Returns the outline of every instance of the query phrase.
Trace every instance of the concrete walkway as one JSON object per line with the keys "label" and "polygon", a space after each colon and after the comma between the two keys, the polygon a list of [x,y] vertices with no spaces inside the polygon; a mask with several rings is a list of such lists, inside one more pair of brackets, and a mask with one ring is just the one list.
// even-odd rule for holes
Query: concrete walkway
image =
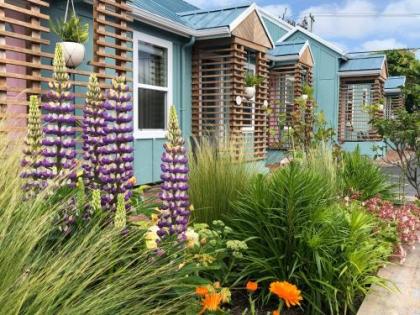
{"label": "concrete walkway", "polygon": [[373,286],[360,308],[357,315],[420,315],[420,244],[417,244],[416,249],[409,253],[405,262],[403,265],[397,264],[389,265],[378,272],[380,276],[393,281],[398,288],[400,292],[392,292],[377,286]]}

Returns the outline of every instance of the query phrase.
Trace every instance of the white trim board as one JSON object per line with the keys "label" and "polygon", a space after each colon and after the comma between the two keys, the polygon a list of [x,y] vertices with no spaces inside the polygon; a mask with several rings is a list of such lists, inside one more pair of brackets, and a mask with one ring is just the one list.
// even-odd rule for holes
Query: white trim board
{"label": "white trim board", "polygon": [[310,37],[315,40],[334,51],[341,55],[342,57],[347,59],[347,57],[344,51],[333,44],[323,39],[317,35],[299,26],[296,26],[287,33],[280,38],[277,42],[278,43],[284,42],[287,39],[292,35],[298,31],[299,31]]}
{"label": "white trim board", "polygon": [[[137,31],[133,31],[133,135],[135,139],[151,139],[158,138],[162,139],[166,137],[166,130],[169,119],[169,108],[173,103],[173,43],[167,40]],[[156,87],[138,83],[138,42],[141,41],[146,42],[167,49],[167,87]],[[165,107],[165,129],[152,129],[140,130],[138,124],[138,88],[150,88],[155,90],[166,91],[167,95]]]}

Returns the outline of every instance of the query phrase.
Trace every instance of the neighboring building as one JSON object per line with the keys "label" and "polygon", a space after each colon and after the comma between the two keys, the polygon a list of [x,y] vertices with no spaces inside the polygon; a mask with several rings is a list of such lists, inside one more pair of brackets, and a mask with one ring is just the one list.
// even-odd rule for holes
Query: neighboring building
{"label": "neighboring building", "polygon": [[[295,98],[301,95],[304,84],[311,85],[320,110],[324,111],[328,121],[337,131],[339,140],[347,149],[360,142],[367,153],[375,139],[360,108],[365,102],[378,101],[386,95],[388,107],[394,109],[401,100],[401,81],[387,79],[386,60],[382,57],[347,55],[340,49],[303,28],[292,26],[253,4],[241,5],[213,10],[202,10],[182,0],[75,0],[77,13],[90,25],[90,38],[86,46],[86,61],[76,69],[69,69],[77,98],[77,114],[81,116],[88,75],[93,71],[98,72],[102,88],[108,88],[110,80],[115,74],[125,74],[132,88],[134,99],[134,123],[135,173],[139,184],[160,181],[160,158],[165,137],[169,106],[174,104],[177,109],[184,138],[212,136],[218,139],[231,139],[245,144],[248,160],[264,166],[267,158],[267,147],[279,151],[280,147],[275,145],[276,138],[283,136],[273,116],[267,118],[266,107],[270,105],[278,114],[277,101],[286,104],[285,114],[292,109]],[[6,111],[7,122],[19,130],[24,130],[27,99],[30,94],[42,94],[50,78],[52,53],[57,39],[48,29],[46,20],[64,17],[66,1],[58,0],[47,2],[40,0],[6,0],[0,6],[0,24],[3,30],[0,37],[0,104]],[[257,88],[255,97],[249,101],[245,97],[244,75],[250,72],[263,77],[265,81]],[[376,69],[364,67],[368,58],[374,58]]]}

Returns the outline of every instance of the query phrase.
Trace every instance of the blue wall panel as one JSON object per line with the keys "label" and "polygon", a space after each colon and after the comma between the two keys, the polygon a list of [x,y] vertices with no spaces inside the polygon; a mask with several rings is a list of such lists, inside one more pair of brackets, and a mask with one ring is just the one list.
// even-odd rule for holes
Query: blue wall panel
{"label": "blue wall panel", "polygon": [[262,19],[273,42],[276,43],[281,37],[287,33],[287,31],[286,30],[275,23],[264,17]]}

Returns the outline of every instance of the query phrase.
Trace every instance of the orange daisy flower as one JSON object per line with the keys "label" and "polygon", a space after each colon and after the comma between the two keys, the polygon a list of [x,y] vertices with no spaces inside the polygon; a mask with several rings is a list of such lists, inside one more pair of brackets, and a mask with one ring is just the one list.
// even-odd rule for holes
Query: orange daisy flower
{"label": "orange daisy flower", "polygon": [[219,310],[220,305],[222,301],[222,297],[220,293],[212,292],[213,293],[206,294],[202,302],[202,309],[199,314],[205,314],[203,313],[207,310],[213,312]]}
{"label": "orange daisy flower", "polygon": [[280,315],[280,312],[278,310],[274,310],[272,314],[273,315]]}
{"label": "orange daisy flower", "polygon": [[288,308],[292,306],[300,305],[300,301],[303,299],[301,295],[301,292],[296,286],[285,281],[279,282],[281,281],[275,281],[270,284],[270,292],[276,295],[283,300]]}
{"label": "orange daisy flower", "polygon": [[258,288],[258,283],[253,281],[248,281],[246,285],[246,289],[250,292],[255,292]]}
{"label": "orange daisy flower", "polygon": [[201,286],[202,287],[198,287],[195,289],[195,293],[197,296],[201,296],[203,297],[209,293],[209,291],[207,287]]}

